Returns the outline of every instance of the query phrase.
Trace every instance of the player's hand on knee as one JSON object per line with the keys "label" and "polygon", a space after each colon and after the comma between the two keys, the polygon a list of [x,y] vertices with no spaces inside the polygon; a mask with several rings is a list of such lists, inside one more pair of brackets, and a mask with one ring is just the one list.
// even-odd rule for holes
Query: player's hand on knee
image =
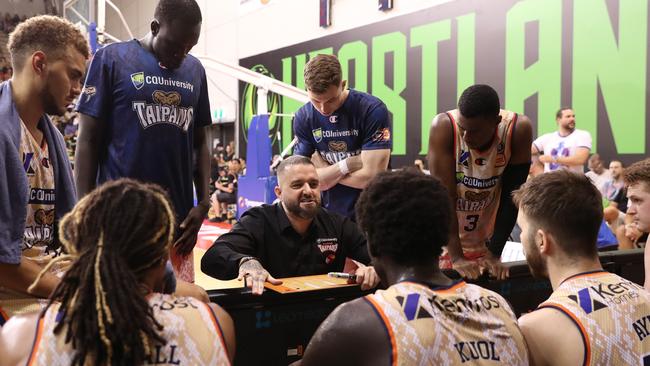
{"label": "player's hand on knee", "polygon": [[240,265],[239,270],[238,280],[244,280],[245,286],[250,287],[253,295],[262,295],[265,281],[274,285],[278,285],[282,284],[282,281],[276,279],[272,276],[263,267],[260,262],[254,259],[249,259]]}
{"label": "player's hand on knee", "polygon": [[379,277],[375,271],[374,267],[370,266],[361,266],[357,268],[355,273],[356,277],[356,283],[360,285],[361,290],[368,290],[377,287],[380,281]]}
{"label": "player's hand on knee", "polygon": [[478,263],[474,261],[470,261],[463,258],[459,258],[452,261],[452,268],[458,272],[461,276],[470,279],[477,279],[480,275],[481,271]]}
{"label": "player's hand on knee", "polygon": [[487,269],[492,276],[499,280],[506,280],[509,276],[509,268],[502,263],[500,259],[496,257],[491,253],[487,253],[481,260],[481,264]]}

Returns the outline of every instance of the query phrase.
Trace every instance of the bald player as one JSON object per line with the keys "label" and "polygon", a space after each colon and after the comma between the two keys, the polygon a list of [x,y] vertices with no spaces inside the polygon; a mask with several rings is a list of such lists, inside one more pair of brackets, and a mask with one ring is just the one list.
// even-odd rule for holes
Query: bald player
{"label": "bald player", "polygon": [[534,276],[548,277],[554,290],[551,296],[534,311],[520,318],[520,326],[528,345],[532,363],[538,365],[647,365],[649,361],[650,343],[648,320],[650,316],[650,294],[637,284],[602,269],[597,253],[596,240],[602,217],[601,195],[585,175],[565,170],[559,170],[535,177],[513,195],[519,210],[518,222],[522,230],[521,237],[529,266]]}
{"label": "bald player", "polygon": [[528,117],[509,111],[500,109],[499,98],[495,90],[487,85],[473,85],[464,91],[458,100],[458,109],[439,114],[434,119],[430,130],[428,162],[431,174],[440,180],[450,193],[453,213],[458,218],[452,222],[448,244],[440,262],[441,269],[453,268],[467,278],[477,278],[482,268],[487,268],[496,278],[504,279],[509,273],[500,260],[501,253],[515,223],[517,212],[511,200],[511,193],[525,181],[529,171],[531,159],[530,145],[532,140],[532,128]]}
{"label": "bald player", "polygon": [[[628,205],[627,214],[633,217],[634,222],[639,230],[646,233],[650,232],[650,159],[646,159],[631,165],[626,169],[623,175],[623,179],[627,188]],[[644,256],[645,278],[644,287],[650,291],[650,249],[646,245]]]}
{"label": "bald player", "polygon": [[367,235],[369,251],[377,272],[388,289],[341,305],[318,328],[307,348],[302,365],[449,365],[480,364],[528,365],[528,359],[526,347],[514,315],[505,299],[493,292],[461,281],[453,281],[442,274],[435,263],[448,238],[449,226],[453,220],[449,205],[449,196],[443,185],[436,179],[414,171],[380,173],[361,194],[356,210],[360,226]]}

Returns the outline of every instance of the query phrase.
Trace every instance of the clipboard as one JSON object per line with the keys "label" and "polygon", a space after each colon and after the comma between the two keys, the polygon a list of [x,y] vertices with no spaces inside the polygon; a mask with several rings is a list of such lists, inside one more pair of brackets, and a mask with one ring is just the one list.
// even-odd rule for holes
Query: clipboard
{"label": "clipboard", "polygon": [[298,277],[283,278],[279,279],[284,282],[280,285],[273,285],[267,282],[264,285],[264,287],[279,293],[293,293],[313,291],[342,287],[357,286],[359,285],[354,283],[352,284],[347,283],[347,279],[329,277],[326,273],[321,275],[304,276]]}

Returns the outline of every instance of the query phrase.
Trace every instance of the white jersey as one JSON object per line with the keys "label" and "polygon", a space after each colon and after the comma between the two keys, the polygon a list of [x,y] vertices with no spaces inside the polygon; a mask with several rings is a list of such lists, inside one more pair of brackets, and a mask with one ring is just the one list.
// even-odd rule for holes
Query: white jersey
{"label": "white jersey", "polygon": [[[540,153],[554,157],[567,157],[575,155],[577,148],[586,148],[591,150],[592,144],[592,139],[590,133],[583,130],[575,129],[572,133],[566,136],[562,136],[557,132],[548,133],[541,136],[534,140],[533,144]],[[553,163],[546,163],[544,166],[544,171],[547,172],[563,168],[568,168],[579,173],[584,173],[584,165],[574,165],[569,167],[561,164]]]}
{"label": "white jersey", "polygon": [[457,123],[459,115],[458,109],[447,112],[454,128],[454,147],[456,163],[456,171],[457,197],[456,208],[460,242],[465,254],[474,253],[484,253],[486,249],[486,243],[492,235],[499,205],[502,184],[501,177],[511,158],[512,142],[512,134],[515,127],[518,115],[512,111],[500,110],[501,121],[498,125],[492,146],[484,151],[470,149],[465,142],[458,131]]}
{"label": "white jersey", "polygon": [[[221,366],[230,365],[222,332],[217,318],[210,307],[204,303],[189,297],[179,297],[157,293],[148,297],[148,303],[152,307],[155,319],[163,326],[163,330],[158,334],[168,342],[164,345],[155,344],[151,354],[145,356],[145,365],[212,365]],[[69,366],[74,356],[74,351],[71,347],[71,343],[65,343],[66,330],[53,334],[57,321],[59,310],[59,304],[53,304],[38,321],[37,333],[28,365],[41,366]]]}

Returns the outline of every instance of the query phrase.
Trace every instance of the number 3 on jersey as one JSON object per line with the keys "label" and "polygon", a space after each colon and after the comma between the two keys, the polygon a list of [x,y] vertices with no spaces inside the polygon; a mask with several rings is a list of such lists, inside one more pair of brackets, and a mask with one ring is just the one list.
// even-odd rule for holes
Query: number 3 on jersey
{"label": "number 3 on jersey", "polygon": [[466,218],[467,225],[463,227],[465,231],[470,232],[476,229],[478,220],[479,219],[479,215],[468,215]]}

